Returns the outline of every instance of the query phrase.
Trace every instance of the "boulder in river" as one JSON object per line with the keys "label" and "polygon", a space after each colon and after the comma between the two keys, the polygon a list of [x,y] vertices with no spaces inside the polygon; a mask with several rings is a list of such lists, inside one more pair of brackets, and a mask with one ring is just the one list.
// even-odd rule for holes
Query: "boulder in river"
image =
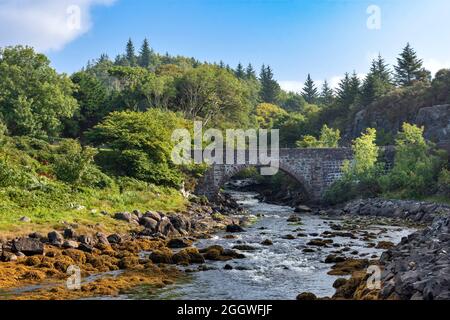
{"label": "boulder in river", "polygon": [[314,294],[309,292],[306,292],[299,294],[296,299],[296,300],[303,301],[310,301],[317,300],[317,296]]}
{"label": "boulder in river", "polygon": [[295,208],[295,212],[300,213],[307,213],[312,212],[312,209],[309,207],[305,205],[300,205]]}
{"label": "boulder in river", "polygon": [[233,233],[238,233],[245,232],[245,230],[240,226],[236,224],[231,224],[233,225],[228,225],[226,228],[226,232]]}

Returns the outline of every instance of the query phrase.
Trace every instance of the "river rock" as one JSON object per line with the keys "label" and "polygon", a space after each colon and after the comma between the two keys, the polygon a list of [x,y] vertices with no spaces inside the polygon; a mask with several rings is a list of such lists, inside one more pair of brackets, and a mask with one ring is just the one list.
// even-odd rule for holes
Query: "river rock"
{"label": "river rock", "polygon": [[158,221],[152,218],[143,216],[145,217],[140,218],[139,222],[141,226],[143,226],[147,229],[156,230],[157,224],[158,226]]}
{"label": "river rock", "polygon": [[300,205],[295,208],[295,212],[300,213],[307,213],[312,212],[312,209],[307,206],[303,205]]}
{"label": "river rock", "polygon": [[13,241],[13,243],[12,248],[13,252],[21,252],[26,255],[29,256],[38,255],[42,255],[44,252],[44,247],[43,243],[39,240],[38,239],[26,238],[20,238]]}
{"label": "river rock", "polygon": [[130,223],[138,223],[138,217],[128,212],[117,212],[119,213],[115,213],[114,217],[116,220],[123,221]]}
{"label": "river rock", "polygon": [[294,223],[295,223],[301,222],[301,219],[297,216],[294,215],[290,216],[287,220],[287,222]]}
{"label": "river rock", "polygon": [[64,240],[64,238],[60,233],[56,231],[51,231],[53,232],[48,233],[47,238],[48,236],[49,243],[54,246],[61,246]]}
{"label": "river rock", "polygon": [[234,224],[230,225],[229,224],[226,228],[226,232],[233,233],[238,233],[245,232],[245,231],[241,226]]}
{"label": "river rock", "polygon": [[317,300],[317,296],[314,294],[309,292],[306,292],[299,294],[296,299],[296,300],[303,301],[310,301]]}
{"label": "river rock", "polygon": [[110,244],[120,244],[122,241],[122,237],[118,234],[112,234],[108,236],[107,239]]}
{"label": "river rock", "polygon": [[190,247],[191,243],[184,239],[178,238],[174,239],[170,239],[166,246],[172,249],[177,249]]}
{"label": "river rock", "polygon": [[162,217],[161,216],[159,213],[151,211],[147,211],[144,215],[143,217],[149,218],[153,219],[157,221],[160,221]]}
{"label": "river rock", "polygon": [[165,217],[163,217],[158,223],[156,227],[156,232],[158,232],[165,236],[172,237],[181,235],[180,234],[174,227],[169,218]]}
{"label": "river rock", "polygon": [[71,240],[65,240],[62,246],[63,248],[68,249],[77,249],[79,246],[78,242]]}
{"label": "river rock", "polygon": [[66,228],[63,233],[65,239],[76,239],[77,237],[76,231],[74,229],[70,228]]}
{"label": "river rock", "polygon": [[273,244],[273,242],[269,239],[265,239],[267,240],[264,240],[261,244],[265,246],[272,246]]}

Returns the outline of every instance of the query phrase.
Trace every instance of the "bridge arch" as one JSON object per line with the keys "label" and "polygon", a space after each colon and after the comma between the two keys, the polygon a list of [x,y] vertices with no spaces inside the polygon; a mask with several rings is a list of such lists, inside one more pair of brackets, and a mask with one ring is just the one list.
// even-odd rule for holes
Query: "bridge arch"
{"label": "bridge arch", "polygon": [[[279,156],[279,169],[293,178],[303,186],[311,201],[318,202],[322,199],[323,194],[332,183],[341,177],[342,172],[343,161],[353,159],[353,154],[351,150],[346,148],[337,148],[335,149],[280,149]],[[204,195],[213,200],[217,195],[221,187],[235,175],[246,168],[251,167],[260,167],[262,165],[246,163],[244,164],[212,164],[197,187],[196,193],[199,195]]]}
{"label": "bridge arch", "polygon": [[[306,198],[310,199],[312,196],[312,191],[309,186],[306,178],[300,174],[295,169],[284,163],[280,163],[279,167],[279,171],[285,174],[294,180],[301,185],[304,191]],[[262,167],[259,165],[247,164],[242,165],[237,165],[232,167],[220,180],[217,185],[217,192],[228,182],[235,176],[244,170],[250,168],[256,168],[258,169]]]}

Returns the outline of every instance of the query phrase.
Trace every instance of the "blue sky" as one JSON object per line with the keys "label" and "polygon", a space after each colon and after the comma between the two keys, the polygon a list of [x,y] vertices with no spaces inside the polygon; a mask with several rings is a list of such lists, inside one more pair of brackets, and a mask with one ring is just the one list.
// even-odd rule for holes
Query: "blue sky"
{"label": "blue sky", "polygon": [[[137,48],[145,37],[149,39],[153,48],[158,52],[193,56],[203,61],[224,61],[234,66],[239,62],[246,64],[250,61],[258,69],[262,63],[272,65],[276,77],[286,89],[297,90],[309,72],[316,81],[327,79],[334,84],[347,71],[355,71],[360,74],[367,72],[370,59],[380,52],[391,64],[408,40],[424,60],[427,67],[434,71],[443,67],[450,67],[450,0],[309,0],[83,0],[0,0],[0,18],[24,11],[24,17],[9,18],[8,33],[0,31],[0,46],[18,42],[30,44],[49,55],[53,65],[58,71],[71,73],[81,68],[89,60],[97,57],[104,52],[113,57],[124,50],[125,43],[129,37],[133,38]],[[61,22],[68,13],[66,7],[73,3],[81,6],[82,26],[77,32],[66,32]],[[373,16],[366,11],[370,5],[376,5],[380,10],[381,29],[368,29],[367,20]]]}

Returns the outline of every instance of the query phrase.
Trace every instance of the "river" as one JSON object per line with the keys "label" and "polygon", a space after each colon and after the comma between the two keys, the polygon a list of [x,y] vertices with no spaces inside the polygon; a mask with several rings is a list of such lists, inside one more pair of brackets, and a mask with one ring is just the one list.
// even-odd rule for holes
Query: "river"
{"label": "river", "polygon": [[[334,245],[326,248],[314,248],[316,252],[304,253],[303,249],[308,248],[307,244],[311,239],[320,237],[321,232],[330,231],[331,224],[339,224],[344,221],[331,219],[315,215],[300,215],[302,224],[287,223],[287,219],[294,214],[293,208],[264,203],[257,200],[257,194],[233,191],[229,191],[239,204],[246,208],[250,215],[258,216],[257,221],[246,229],[247,232],[238,234],[236,239],[225,239],[225,233],[216,234],[212,239],[199,240],[195,246],[202,248],[213,245],[220,245],[227,249],[239,244],[245,244],[253,247],[257,250],[243,252],[247,258],[225,262],[207,262],[211,270],[194,273],[186,280],[157,291],[147,299],[238,300],[257,300],[268,299],[279,300],[294,299],[300,292],[311,292],[319,297],[332,296],[335,291],[331,285],[339,277],[326,275],[332,265],[324,263],[325,258],[334,251],[347,246],[346,256],[361,257],[379,257],[383,250],[368,247],[366,242],[360,237],[353,239],[341,237],[333,237]],[[388,226],[370,225],[356,233],[370,232],[378,235],[374,242],[383,241],[400,242],[401,238],[413,232],[412,229]],[[265,246],[260,243],[268,238],[273,242],[273,246]],[[295,235],[295,239],[290,240],[282,238],[287,235]],[[232,265],[233,270],[223,270],[226,264]],[[300,232],[308,237],[296,237]]]}

